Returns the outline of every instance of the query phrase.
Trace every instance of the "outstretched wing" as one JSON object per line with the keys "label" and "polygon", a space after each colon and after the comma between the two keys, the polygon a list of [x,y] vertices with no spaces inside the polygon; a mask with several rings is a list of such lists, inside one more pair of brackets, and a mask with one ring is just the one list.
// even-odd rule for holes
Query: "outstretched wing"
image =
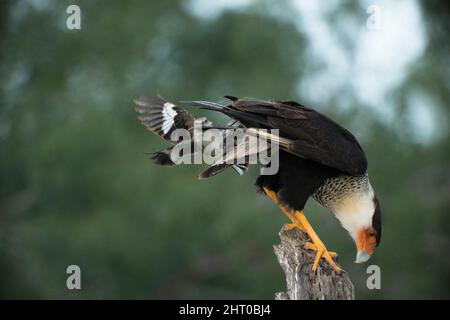
{"label": "outstretched wing", "polygon": [[221,112],[239,121],[245,126],[251,128],[279,129],[280,139],[284,142],[280,145],[280,149],[301,157],[317,162],[323,165],[337,169],[345,173],[354,175],[366,173],[367,167],[367,160],[363,150],[354,136],[347,130],[321,113],[292,101],[277,101],[273,102],[248,99],[239,99],[224,107],[205,105],[201,107]]}
{"label": "outstretched wing", "polygon": [[170,139],[172,132],[176,129],[189,129],[193,127],[194,123],[194,119],[192,115],[185,110],[178,107],[159,96],[154,97],[140,97],[134,100],[136,107],[135,109],[139,114],[138,118],[147,129],[157,134],[167,141],[173,143]]}
{"label": "outstretched wing", "polygon": [[[140,97],[133,101],[136,105],[135,109],[139,114],[138,118],[147,129],[161,137],[173,145],[168,148],[150,153],[150,158],[157,164],[163,166],[173,166],[175,165],[170,156],[173,146],[176,142],[170,139],[172,132],[176,129],[193,130],[195,120],[200,121],[204,129],[212,127],[212,123],[206,118],[199,118],[195,119],[190,113],[159,96],[154,97]],[[248,168],[248,162],[241,164],[228,164],[210,167],[199,175],[199,179],[205,179],[216,175],[230,167],[240,175],[244,174]],[[236,128],[241,125],[235,120],[231,120],[226,126]]]}

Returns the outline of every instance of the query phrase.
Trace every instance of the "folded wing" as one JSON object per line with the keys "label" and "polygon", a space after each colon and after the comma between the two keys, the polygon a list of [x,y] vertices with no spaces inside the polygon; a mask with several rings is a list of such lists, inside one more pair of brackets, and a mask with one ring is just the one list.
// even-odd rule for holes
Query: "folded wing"
{"label": "folded wing", "polygon": [[225,106],[211,104],[203,105],[198,101],[193,104],[204,108],[221,112],[238,121],[248,128],[261,129],[279,129],[280,141],[280,149],[299,156],[339,170],[344,173],[353,175],[364,174],[367,169],[367,160],[363,150],[354,136],[347,130],[321,113],[292,101],[277,101],[273,102],[250,99],[238,99]]}

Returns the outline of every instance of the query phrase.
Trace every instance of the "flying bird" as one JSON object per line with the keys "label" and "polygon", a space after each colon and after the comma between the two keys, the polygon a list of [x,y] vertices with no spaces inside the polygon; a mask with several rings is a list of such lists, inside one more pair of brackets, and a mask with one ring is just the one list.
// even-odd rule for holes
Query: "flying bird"
{"label": "flying bird", "polygon": [[[367,159],[362,148],[354,136],[346,129],[319,112],[293,101],[267,101],[247,98],[241,99],[230,96],[224,96],[227,100],[222,103],[203,101],[190,101],[189,105],[221,113],[233,119],[226,128],[245,128],[257,133],[273,129],[279,129],[279,137],[274,137],[270,134],[265,134],[265,138],[271,139],[279,144],[279,171],[273,175],[260,175],[255,182],[258,189],[276,203],[289,219],[290,223],[284,226],[285,230],[297,228],[307,233],[311,241],[306,244],[306,248],[317,251],[312,270],[317,270],[321,258],[325,259],[336,272],[342,271],[335,261],[336,253],[328,251],[308,221],[303,211],[308,199],[312,198],[324,207],[332,211],[354,241],[357,248],[356,263],[366,262],[374,252],[381,239],[381,216],[380,205],[369,180]],[[174,129],[183,129],[192,130],[195,119],[189,112],[158,96],[159,97],[141,97],[135,100],[138,117],[147,128],[171,143],[170,136]],[[238,165],[217,164],[210,167],[198,177],[205,178],[215,175],[230,167],[241,175],[247,170],[248,163]],[[176,164],[170,159],[170,148],[152,154],[152,159],[159,165],[172,166]],[[206,128],[215,128],[211,122],[204,118],[200,120]]]}

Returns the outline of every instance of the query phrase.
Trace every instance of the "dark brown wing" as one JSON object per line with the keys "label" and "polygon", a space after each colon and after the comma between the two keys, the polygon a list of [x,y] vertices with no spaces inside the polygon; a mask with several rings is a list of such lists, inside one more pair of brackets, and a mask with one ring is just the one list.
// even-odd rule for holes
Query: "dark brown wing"
{"label": "dark brown wing", "polygon": [[167,141],[173,143],[170,139],[172,132],[176,129],[191,129],[194,124],[194,119],[191,114],[159,96],[154,97],[140,97],[134,100],[136,107],[135,109],[139,114],[138,118],[147,129],[157,134]]}
{"label": "dark brown wing", "polygon": [[281,102],[272,102],[242,99],[232,102],[230,106],[224,107],[221,111],[248,127],[280,129],[280,137],[290,139],[291,143],[286,151],[336,169],[348,174],[356,175],[365,173],[367,169],[367,160],[363,150],[354,136],[347,130],[329,118],[314,110],[291,101]]}

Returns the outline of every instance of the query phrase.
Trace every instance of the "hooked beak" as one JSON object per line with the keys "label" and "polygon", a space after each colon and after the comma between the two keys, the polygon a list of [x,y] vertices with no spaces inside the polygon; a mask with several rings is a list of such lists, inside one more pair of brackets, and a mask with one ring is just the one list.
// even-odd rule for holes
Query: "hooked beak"
{"label": "hooked beak", "polygon": [[359,263],[357,264],[363,263],[369,260],[370,259],[370,255],[364,250],[358,250],[356,258],[355,263]]}

